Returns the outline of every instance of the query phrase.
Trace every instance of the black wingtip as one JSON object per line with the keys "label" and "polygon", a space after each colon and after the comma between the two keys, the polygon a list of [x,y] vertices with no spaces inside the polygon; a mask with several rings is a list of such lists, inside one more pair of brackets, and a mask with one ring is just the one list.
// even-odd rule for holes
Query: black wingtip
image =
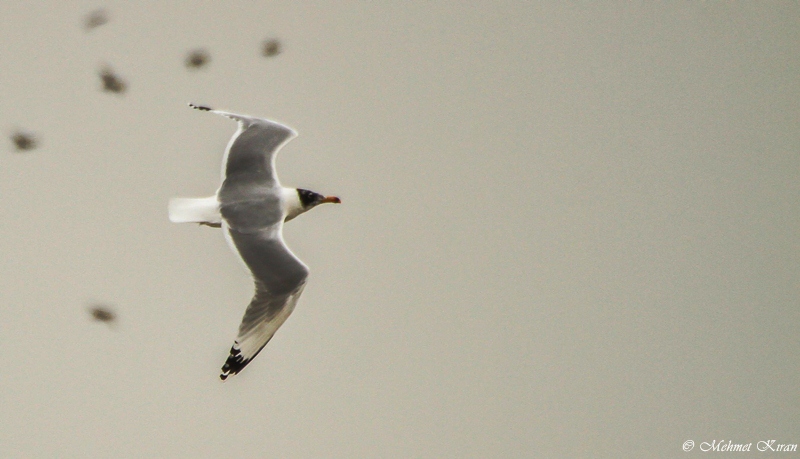
{"label": "black wingtip", "polygon": [[222,372],[220,375],[220,379],[224,381],[230,376],[238,374],[253,358],[245,360],[241,354],[236,341],[231,348],[230,353],[225,363],[222,368]]}
{"label": "black wingtip", "polygon": [[203,111],[212,111],[213,109],[209,107],[205,106],[201,106],[190,103],[188,104],[191,108]]}

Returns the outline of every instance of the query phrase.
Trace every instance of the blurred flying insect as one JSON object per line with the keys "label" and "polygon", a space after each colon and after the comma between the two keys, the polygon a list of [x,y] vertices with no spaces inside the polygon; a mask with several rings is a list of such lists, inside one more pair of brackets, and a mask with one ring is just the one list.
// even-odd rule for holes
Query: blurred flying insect
{"label": "blurred flying insect", "polygon": [[11,135],[11,139],[15,145],[17,151],[28,151],[34,149],[37,145],[36,139],[33,134],[27,133],[20,131],[18,131]]}
{"label": "blurred flying insect", "polygon": [[190,52],[186,57],[185,64],[187,68],[200,68],[208,64],[210,60],[210,55],[203,49],[197,49]]}
{"label": "blurred flying insect", "polygon": [[115,322],[117,317],[116,313],[109,307],[105,305],[96,304],[98,305],[93,305],[88,308],[89,313],[92,319],[98,322],[109,323]]}
{"label": "blurred flying insect", "polygon": [[268,39],[263,42],[262,47],[262,54],[266,57],[271,57],[276,55],[281,52],[281,43],[276,39]]}
{"label": "blurred flying insect", "polygon": [[107,92],[111,92],[119,94],[123,93],[126,89],[127,86],[124,80],[123,80],[117,75],[113,71],[110,67],[107,66],[100,70],[100,76],[103,86],[103,90]]}
{"label": "blurred flying insect", "polygon": [[103,25],[107,23],[109,19],[107,14],[104,9],[100,8],[88,14],[85,19],[84,24],[85,29],[89,31],[95,28]]}

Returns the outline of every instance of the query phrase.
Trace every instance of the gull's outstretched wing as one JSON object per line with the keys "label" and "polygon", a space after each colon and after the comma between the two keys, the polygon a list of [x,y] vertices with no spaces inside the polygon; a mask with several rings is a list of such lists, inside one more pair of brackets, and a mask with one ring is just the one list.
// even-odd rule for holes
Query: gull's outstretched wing
{"label": "gull's outstretched wing", "polygon": [[279,184],[275,168],[275,157],[280,148],[298,134],[292,129],[274,121],[216,110],[206,107],[189,104],[190,107],[224,116],[237,121],[238,129],[230,140],[223,156],[222,169],[222,180],[238,173],[246,173],[256,175],[270,186]]}
{"label": "gull's outstretched wing", "polygon": [[238,335],[230,351],[230,355],[222,368],[221,379],[225,380],[229,375],[238,373],[260,352],[292,312],[303,290],[309,272],[307,267],[287,248],[282,237],[282,221],[258,231],[243,232],[228,226],[228,222],[224,221],[223,226],[226,236],[251,272],[255,282],[255,294],[246,310],[239,329]]}

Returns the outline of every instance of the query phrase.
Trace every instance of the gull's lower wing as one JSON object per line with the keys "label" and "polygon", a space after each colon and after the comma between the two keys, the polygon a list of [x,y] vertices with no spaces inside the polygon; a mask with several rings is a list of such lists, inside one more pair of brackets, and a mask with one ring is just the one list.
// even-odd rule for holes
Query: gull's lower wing
{"label": "gull's lower wing", "polygon": [[238,373],[254,359],[272,338],[277,330],[286,320],[292,312],[305,286],[301,286],[295,293],[281,298],[275,298],[267,292],[258,288],[254,297],[247,309],[241,323],[239,333],[222,368],[220,377],[223,381],[230,375]]}
{"label": "gull's lower wing", "polygon": [[255,283],[255,294],[244,314],[237,337],[220,376],[224,380],[231,374],[237,374],[260,352],[292,312],[304,288],[309,272],[307,267],[288,249],[281,236],[282,222],[279,222],[258,232],[241,232],[224,224],[225,230],[233,247],[251,272]]}

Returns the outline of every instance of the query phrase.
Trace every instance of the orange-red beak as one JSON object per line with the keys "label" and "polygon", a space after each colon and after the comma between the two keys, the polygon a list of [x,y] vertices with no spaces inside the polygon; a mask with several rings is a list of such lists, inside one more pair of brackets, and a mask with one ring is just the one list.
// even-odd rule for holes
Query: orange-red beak
{"label": "orange-red beak", "polygon": [[328,196],[321,200],[321,203],[341,203],[341,201],[338,197],[332,196]]}

